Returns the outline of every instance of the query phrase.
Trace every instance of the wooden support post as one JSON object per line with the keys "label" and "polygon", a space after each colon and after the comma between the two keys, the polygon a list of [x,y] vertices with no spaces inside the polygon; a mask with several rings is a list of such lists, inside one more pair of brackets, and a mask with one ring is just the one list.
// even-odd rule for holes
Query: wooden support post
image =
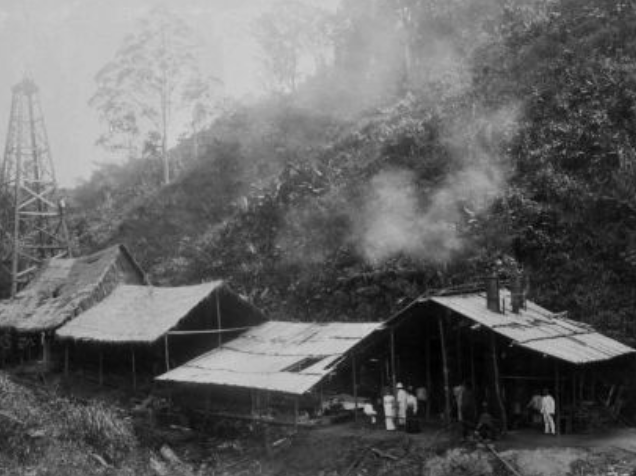
{"label": "wooden support post", "polygon": [[132,373],[133,391],[136,391],[137,387],[137,380],[136,369],[135,354],[134,347],[131,347],[131,357],[132,369]]}
{"label": "wooden support post", "polygon": [[498,361],[496,341],[496,335],[491,332],[491,348],[493,371],[494,385],[495,395],[499,409],[501,422],[502,422],[502,429],[503,433],[507,433],[507,416],[505,406],[502,397],[500,385],[500,377]]}
{"label": "wooden support post", "polygon": [[354,407],[354,421],[358,421],[358,387],[357,382],[356,365],[355,352],[352,352],[352,371],[353,385]]}
{"label": "wooden support post", "polygon": [[470,357],[471,379],[471,383],[473,390],[477,387],[476,376],[475,364],[474,341],[473,335],[470,335]]}
{"label": "wooden support post", "polygon": [[576,368],[574,368],[571,375],[572,381],[572,404],[573,408],[575,408],[577,404],[577,372]]}
{"label": "wooden support post", "polygon": [[43,352],[42,359],[46,369],[51,363],[51,338],[44,331],[41,336],[41,340]]}
{"label": "wooden support post", "polygon": [[297,429],[298,425],[299,415],[299,397],[297,396],[295,397],[294,398],[294,429]]}
{"label": "wooden support post", "polygon": [[103,385],[103,350],[101,346],[99,348],[99,361],[98,374],[98,378],[99,386],[102,387]]}
{"label": "wooden support post", "polygon": [[169,337],[167,333],[164,337],[164,347],[165,359],[166,371],[170,371],[170,364],[169,347],[169,343],[168,339]]}
{"label": "wooden support post", "polygon": [[425,341],[426,347],[425,351],[426,353],[426,386],[427,396],[425,414],[427,420],[431,419],[430,418],[431,405],[432,387],[431,362],[431,344],[430,327],[427,320],[426,328],[427,332]]}
{"label": "wooden support post", "polygon": [[397,383],[396,370],[395,347],[395,340],[394,329],[393,326],[390,330],[390,352],[391,374],[392,392],[394,392]]}
{"label": "wooden support post", "polygon": [[456,332],[456,353],[457,365],[456,363],[458,381],[464,381],[463,375],[462,368],[462,352],[461,337],[461,333],[459,325]]}
{"label": "wooden support post", "polygon": [[68,343],[65,344],[64,363],[64,374],[68,379],[69,373],[69,347]]}
{"label": "wooden support post", "polygon": [[[216,299],[216,305],[217,323],[217,327],[219,331],[222,329],[222,322],[220,305],[219,290],[218,288],[215,293]],[[222,333],[218,333],[218,346],[220,347],[222,344]]]}
{"label": "wooden support post", "polygon": [[450,382],[448,364],[448,360],[444,327],[443,318],[441,315],[438,321],[440,337],[442,361],[443,365],[444,389],[445,404],[444,411],[445,422],[448,424],[451,420],[451,399]]}
{"label": "wooden support post", "polygon": [[560,429],[561,402],[560,399],[560,382],[559,365],[558,360],[555,360],[555,420],[556,434],[559,435],[561,434]]}

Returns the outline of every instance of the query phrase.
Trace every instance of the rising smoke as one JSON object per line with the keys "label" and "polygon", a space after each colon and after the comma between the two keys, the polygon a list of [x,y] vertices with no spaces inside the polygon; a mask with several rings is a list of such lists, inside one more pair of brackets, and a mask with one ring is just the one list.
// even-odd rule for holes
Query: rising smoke
{"label": "rising smoke", "polygon": [[469,119],[470,125],[465,123],[466,118],[458,122],[446,139],[447,148],[454,154],[464,154],[459,158],[461,166],[457,172],[450,174],[428,200],[419,193],[415,173],[405,170],[385,170],[374,176],[368,187],[364,209],[356,215],[356,233],[359,250],[369,263],[377,264],[396,256],[403,255],[420,260],[443,262],[448,260],[466,245],[457,228],[464,213],[477,214],[487,209],[493,201],[505,189],[509,166],[500,151],[516,131],[520,109],[518,103],[501,108],[490,114],[484,114],[478,117],[473,113]]}
{"label": "rising smoke", "polygon": [[[364,199],[356,206],[349,201],[346,190],[340,200],[346,208],[350,230],[345,242],[353,245],[369,264],[376,265],[397,256],[406,256],[418,260],[445,262],[468,245],[457,227],[467,215],[476,215],[488,208],[505,189],[510,170],[505,147],[515,135],[522,112],[522,105],[514,102],[495,109],[482,108],[477,100],[471,108],[458,99],[454,119],[441,126],[441,143],[453,159],[452,172],[432,191],[423,189],[420,184],[436,177],[421,177],[411,170],[389,167],[373,176],[364,188]],[[502,22],[503,4],[497,0],[430,0],[420,4],[431,11],[421,12],[416,33],[410,30],[412,18],[403,18],[400,29],[377,21],[359,24],[357,34],[364,39],[360,44],[372,52],[372,61],[360,68],[350,68],[339,76],[334,91],[345,89],[345,95],[335,96],[336,102],[321,88],[309,105],[340,111],[344,108],[353,117],[375,100],[375,105],[395,104],[395,96],[390,96],[399,86],[408,88],[410,95],[430,104],[433,109],[459,98],[464,98],[474,85],[475,54],[483,47],[499,40],[496,25]],[[306,260],[329,255],[330,250],[313,247],[311,253],[294,253],[294,260]],[[295,222],[300,213],[294,212],[287,217],[296,230],[306,228],[307,213],[302,213],[302,223]],[[522,2],[533,13],[544,0],[526,0]],[[281,248],[289,251],[288,240]]]}

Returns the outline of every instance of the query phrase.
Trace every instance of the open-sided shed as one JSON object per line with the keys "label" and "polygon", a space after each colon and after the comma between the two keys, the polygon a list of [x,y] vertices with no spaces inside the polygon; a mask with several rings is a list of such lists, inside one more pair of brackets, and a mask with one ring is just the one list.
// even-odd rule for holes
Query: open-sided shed
{"label": "open-sided shed", "polygon": [[[354,323],[340,322],[320,323],[269,321],[246,332],[233,340],[158,377],[158,381],[167,382],[207,389],[219,399],[225,395],[235,403],[244,400],[243,408],[250,404],[253,414],[266,414],[271,395],[282,396],[294,402],[297,408],[300,399],[307,396],[344,367],[355,369],[356,353],[369,342],[370,338],[383,328],[383,323]],[[346,390],[353,388],[353,398],[357,399],[356,377],[352,376],[354,385],[348,385]]]}
{"label": "open-sided shed", "polygon": [[[130,356],[135,375],[137,366],[145,364],[148,372],[155,375],[159,372],[157,362],[162,361],[162,368],[168,369],[208,350],[224,340],[263,322],[264,318],[261,312],[236,293],[232,292],[223,281],[215,281],[197,285],[176,287],[161,287],[130,285],[119,286],[104,300],[58,330],[57,337],[64,341],[77,343],[83,350],[83,355],[90,355],[92,349],[98,353],[100,381],[101,380],[104,356],[114,363],[121,359],[122,354]],[[134,362],[136,352],[138,362]]]}
{"label": "open-sided shed", "polygon": [[471,388],[477,404],[488,404],[501,419],[504,426],[517,420],[533,394],[547,388],[557,398],[557,411],[563,429],[573,428],[585,412],[601,401],[618,401],[616,390],[620,387],[620,360],[633,353],[634,349],[602,334],[587,324],[569,319],[566,313],[554,313],[507,289],[502,289],[496,284],[481,291],[442,293],[417,299],[387,322],[394,350],[391,358],[393,379],[428,387],[432,398],[428,400],[433,413],[444,413],[449,420],[456,404],[453,389],[462,384]]}

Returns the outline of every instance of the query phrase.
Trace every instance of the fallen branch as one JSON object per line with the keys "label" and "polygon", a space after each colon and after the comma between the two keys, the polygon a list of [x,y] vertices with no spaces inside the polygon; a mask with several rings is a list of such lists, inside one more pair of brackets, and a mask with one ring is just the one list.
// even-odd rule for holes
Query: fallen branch
{"label": "fallen branch", "polygon": [[107,463],[104,459],[104,458],[97,454],[93,453],[89,453],[89,455],[99,463],[99,464],[105,468],[113,468],[113,466]]}
{"label": "fallen branch", "polygon": [[376,448],[370,448],[373,453],[377,456],[395,461],[399,460],[399,458],[398,457],[391,454],[383,451]]}
{"label": "fallen branch", "polygon": [[493,446],[489,444],[485,444],[486,448],[508,469],[514,476],[524,476],[516,470],[511,464],[501,457],[498,453],[493,447]]}

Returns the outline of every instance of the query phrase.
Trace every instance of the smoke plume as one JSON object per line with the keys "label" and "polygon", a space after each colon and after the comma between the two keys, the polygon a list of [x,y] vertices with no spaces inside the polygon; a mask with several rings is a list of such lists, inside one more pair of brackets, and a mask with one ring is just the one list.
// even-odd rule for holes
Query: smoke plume
{"label": "smoke plume", "polygon": [[504,190],[509,167],[500,151],[516,130],[520,108],[516,103],[478,117],[474,114],[457,122],[446,139],[446,146],[453,154],[463,154],[459,157],[460,169],[446,177],[441,186],[428,197],[418,191],[417,178],[412,171],[390,169],[380,172],[370,181],[363,210],[356,214],[355,227],[359,251],[370,264],[378,264],[395,256],[404,255],[415,259],[438,262],[447,261],[466,244],[458,232],[458,226],[464,213],[477,214],[487,209]]}

